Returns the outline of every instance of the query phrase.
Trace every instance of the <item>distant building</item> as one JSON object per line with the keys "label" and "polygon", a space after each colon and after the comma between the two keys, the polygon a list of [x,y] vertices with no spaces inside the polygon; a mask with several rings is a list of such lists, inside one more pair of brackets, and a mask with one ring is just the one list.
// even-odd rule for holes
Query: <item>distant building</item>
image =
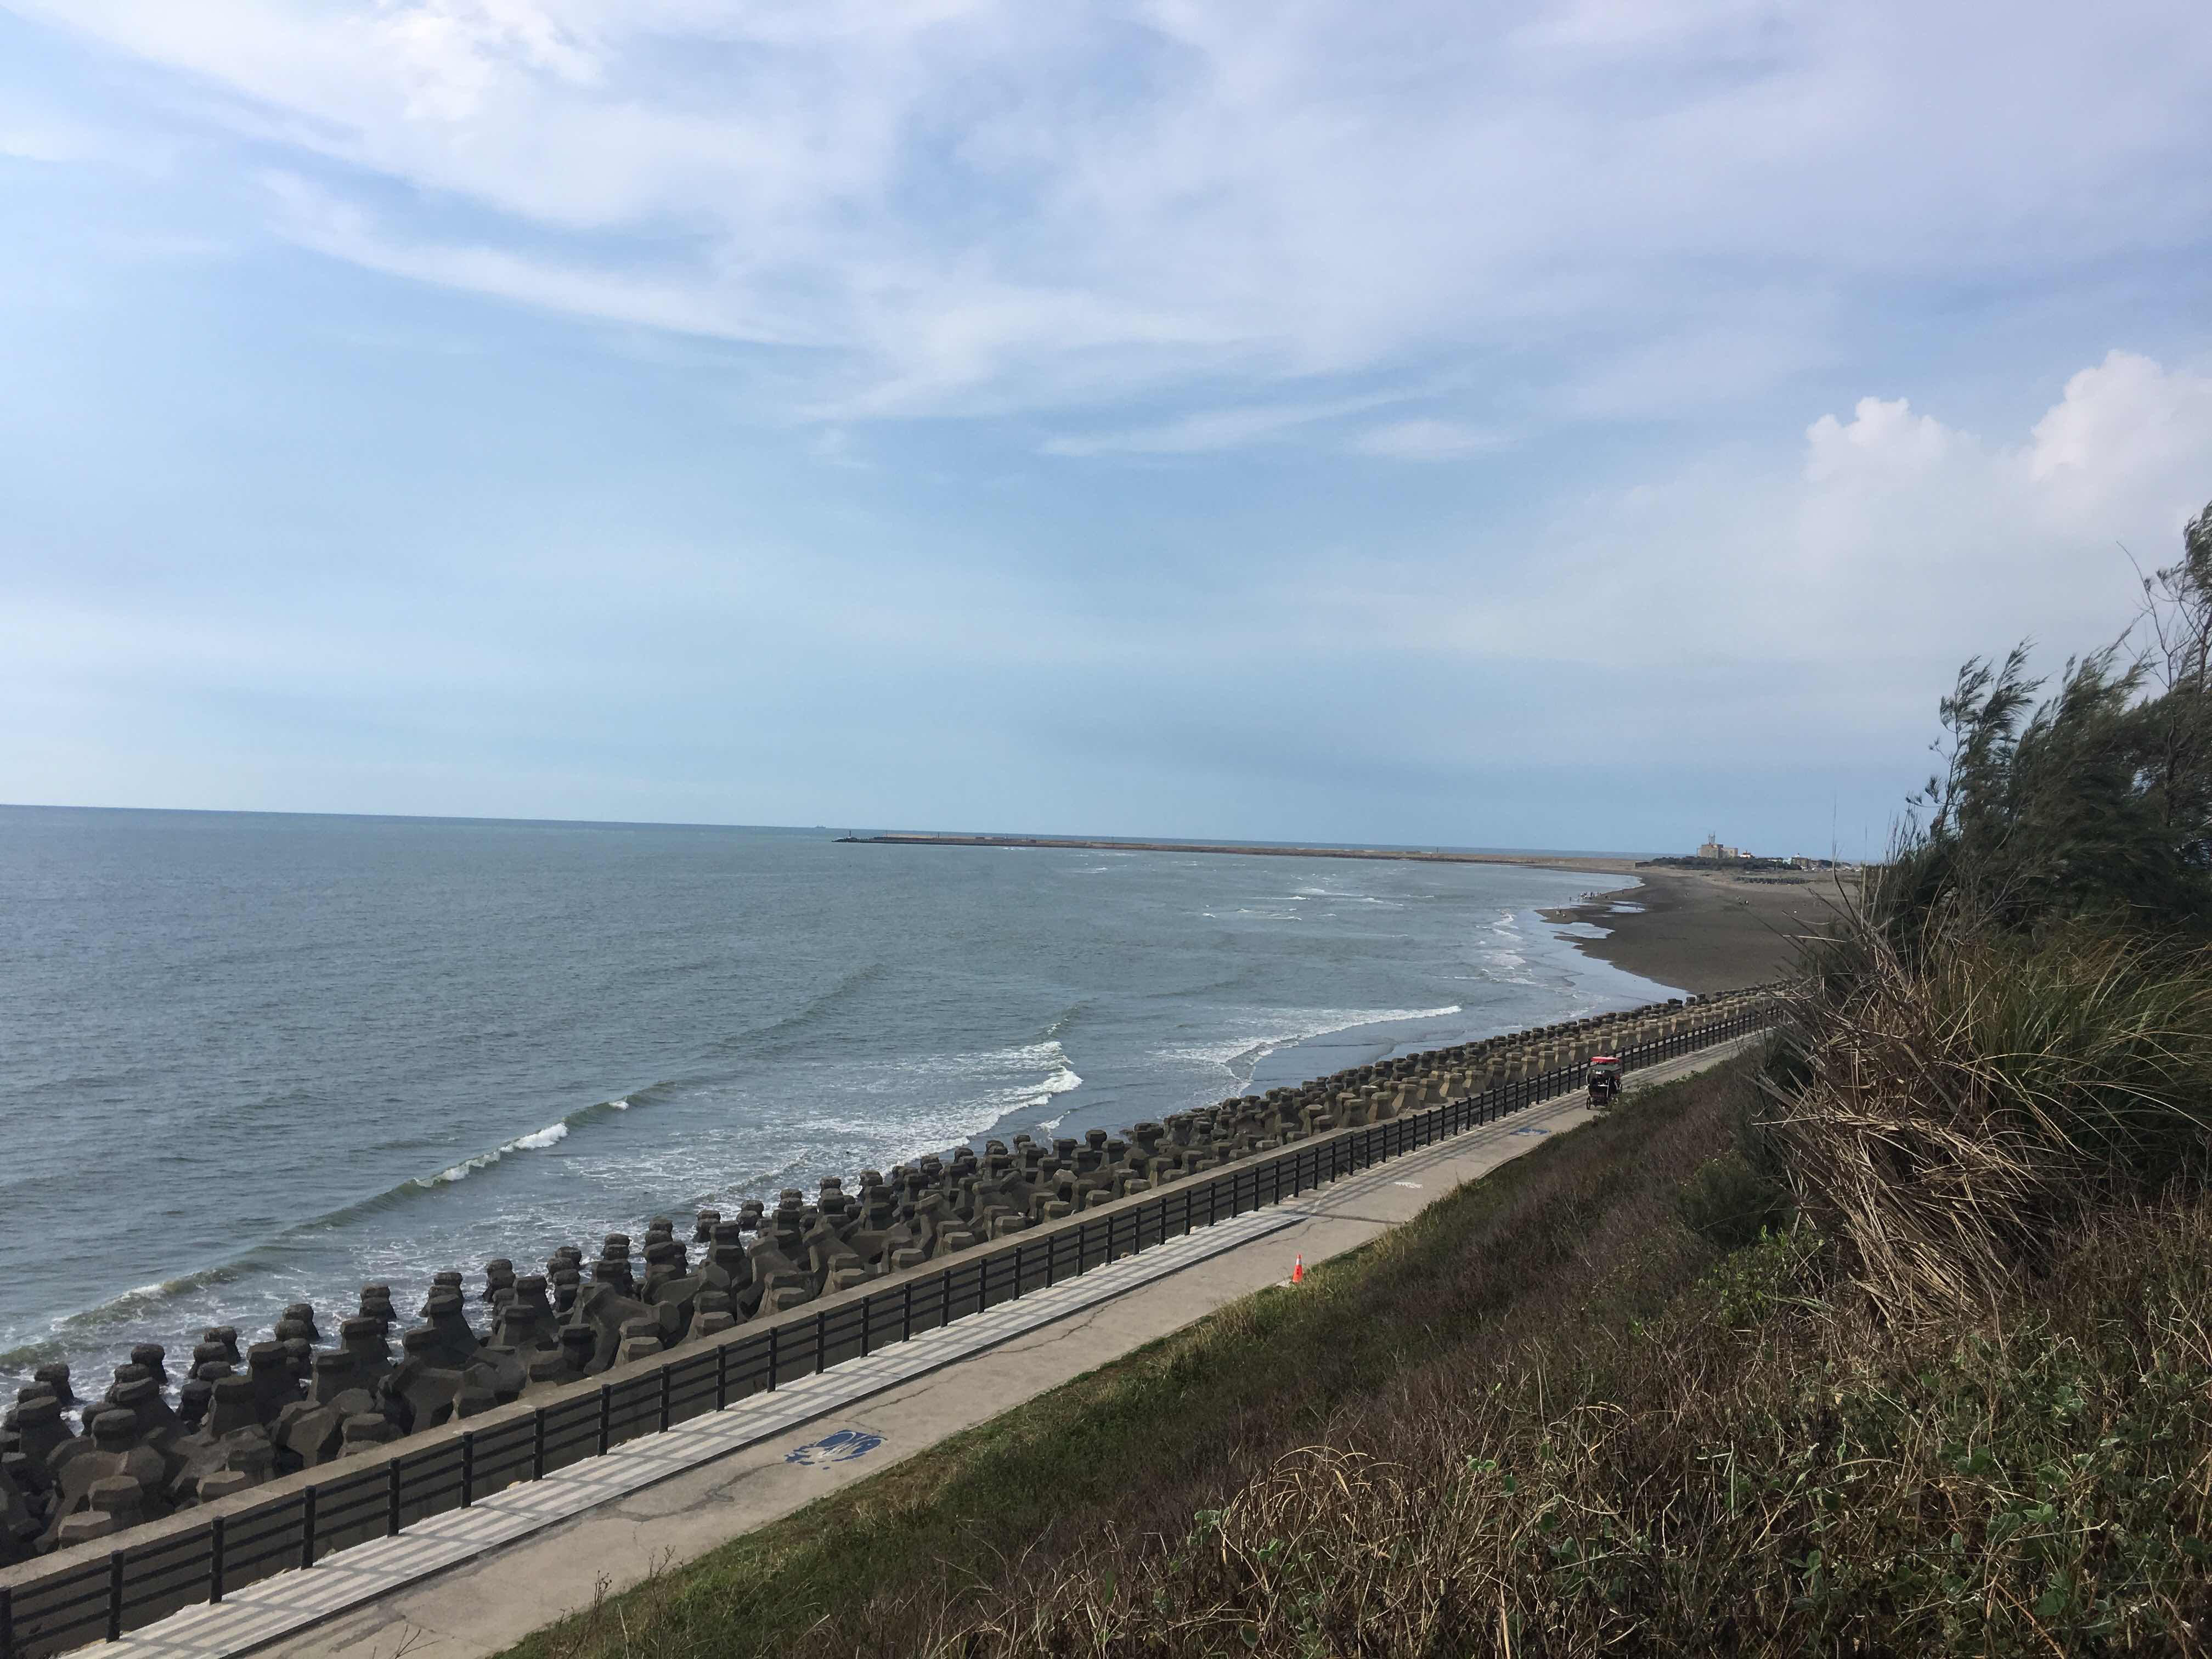
{"label": "distant building", "polygon": [[1699,846],[1697,855],[1699,859],[1714,861],[1735,861],[1747,857],[1740,848],[1718,843],[1716,838],[1710,838]]}

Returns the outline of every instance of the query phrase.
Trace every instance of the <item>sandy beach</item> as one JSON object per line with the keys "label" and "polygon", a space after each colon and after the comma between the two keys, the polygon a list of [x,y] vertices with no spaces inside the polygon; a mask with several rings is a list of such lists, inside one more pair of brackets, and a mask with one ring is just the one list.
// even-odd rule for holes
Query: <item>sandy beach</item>
{"label": "sandy beach", "polygon": [[[1832,915],[1840,900],[1834,875],[1811,872],[1802,882],[1662,868],[1638,867],[1631,860],[1564,860],[1553,867],[1593,868],[1612,862],[1615,871],[1644,884],[1597,891],[1581,903],[1540,911],[1546,920],[1558,924],[1589,923],[1610,930],[1602,939],[1565,936],[1583,952],[1632,973],[1694,993],[1720,991],[1771,980],[1790,971],[1801,938]],[[1616,902],[1639,905],[1639,911],[1614,911]]]}

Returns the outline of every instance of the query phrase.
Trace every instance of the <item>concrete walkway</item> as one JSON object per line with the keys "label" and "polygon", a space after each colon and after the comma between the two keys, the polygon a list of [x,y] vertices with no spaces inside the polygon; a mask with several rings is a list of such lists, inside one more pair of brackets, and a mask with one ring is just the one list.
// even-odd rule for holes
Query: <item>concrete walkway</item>
{"label": "concrete walkway", "polygon": [[[414,1528],[396,1538],[343,1552],[315,1568],[262,1581],[217,1607],[194,1608],[135,1633],[117,1646],[148,1659],[208,1659],[254,1650],[301,1659],[471,1659],[496,1653],[551,1620],[696,1557],[1288,1277],[1296,1255],[1313,1266],[1365,1244],[1437,1199],[1592,1115],[1572,1096],[1387,1162],[1283,1206],[1249,1213],[764,1396],[761,1395]],[[1634,1074],[1628,1094],[1706,1068],[1748,1045],[1747,1038]]]}

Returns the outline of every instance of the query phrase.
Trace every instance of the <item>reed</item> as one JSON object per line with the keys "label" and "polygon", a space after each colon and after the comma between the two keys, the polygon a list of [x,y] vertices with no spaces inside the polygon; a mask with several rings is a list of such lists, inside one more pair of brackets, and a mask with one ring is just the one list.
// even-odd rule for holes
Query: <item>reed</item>
{"label": "reed", "polygon": [[1798,1204],[1842,1243],[1853,1279],[1889,1319],[1993,1305],[2018,1271],[2045,1264],[2056,1231],[2085,1212],[2201,1172],[2212,1117],[2212,951],[2076,924],[2033,941],[1935,909],[1904,939],[1883,920],[1880,892],[1851,913],[1794,996],[1793,1054],[1770,1083],[1765,1122]]}
{"label": "reed", "polygon": [[1654,1319],[1613,1329],[1601,1311],[1556,1307],[1543,1329],[1501,1353],[1472,1340],[1455,1369],[1412,1378],[1337,1419],[1174,1534],[1103,1530],[1057,1561],[1016,1564],[975,1607],[945,1604],[923,1650],[946,1659],[1384,1656],[1904,1653],[1967,1656],[2204,1651],[2212,1624],[2212,1498],[2203,1478],[2212,1427],[2212,1206],[2194,1200],[2105,1209],[2055,1242],[2051,1270],[1975,1318],[1886,1328],[1833,1295],[1832,1246],[1802,1225],[1722,1259]]}

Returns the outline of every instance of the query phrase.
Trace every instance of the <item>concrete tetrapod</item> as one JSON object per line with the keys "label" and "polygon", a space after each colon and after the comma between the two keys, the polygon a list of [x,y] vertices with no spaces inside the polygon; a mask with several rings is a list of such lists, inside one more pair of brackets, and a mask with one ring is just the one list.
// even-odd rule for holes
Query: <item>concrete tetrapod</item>
{"label": "concrete tetrapod", "polygon": [[1341,1128],[1369,1125],[1764,1007],[1775,992],[1757,988],[1570,1022],[1380,1061],[1137,1123],[1121,1136],[1097,1128],[1044,1145],[1024,1133],[860,1173],[849,1192],[842,1177],[824,1177],[811,1200],[798,1188],[741,1203],[735,1219],[706,1207],[683,1230],[666,1216],[649,1218],[639,1257],[628,1233],[606,1234],[594,1256],[573,1243],[555,1249],[542,1273],[520,1273],[506,1256],[486,1261],[476,1302],[490,1314],[484,1328],[471,1323],[464,1273],[439,1272],[394,1362],[389,1338],[400,1322],[389,1285],[368,1284],[327,1349],[314,1307],[291,1304],[264,1340],[242,1346],[234,1327],[210,1327],[173,1379],[161,1346],[140,1344],[102,1398],[84,1407],[88,1431],[73,1433],[65,1413],[78,1403],[66,1364],[44,1364],[0,1424],[0,1564],[117,1529],[590,1376],[1020,1231]]}

